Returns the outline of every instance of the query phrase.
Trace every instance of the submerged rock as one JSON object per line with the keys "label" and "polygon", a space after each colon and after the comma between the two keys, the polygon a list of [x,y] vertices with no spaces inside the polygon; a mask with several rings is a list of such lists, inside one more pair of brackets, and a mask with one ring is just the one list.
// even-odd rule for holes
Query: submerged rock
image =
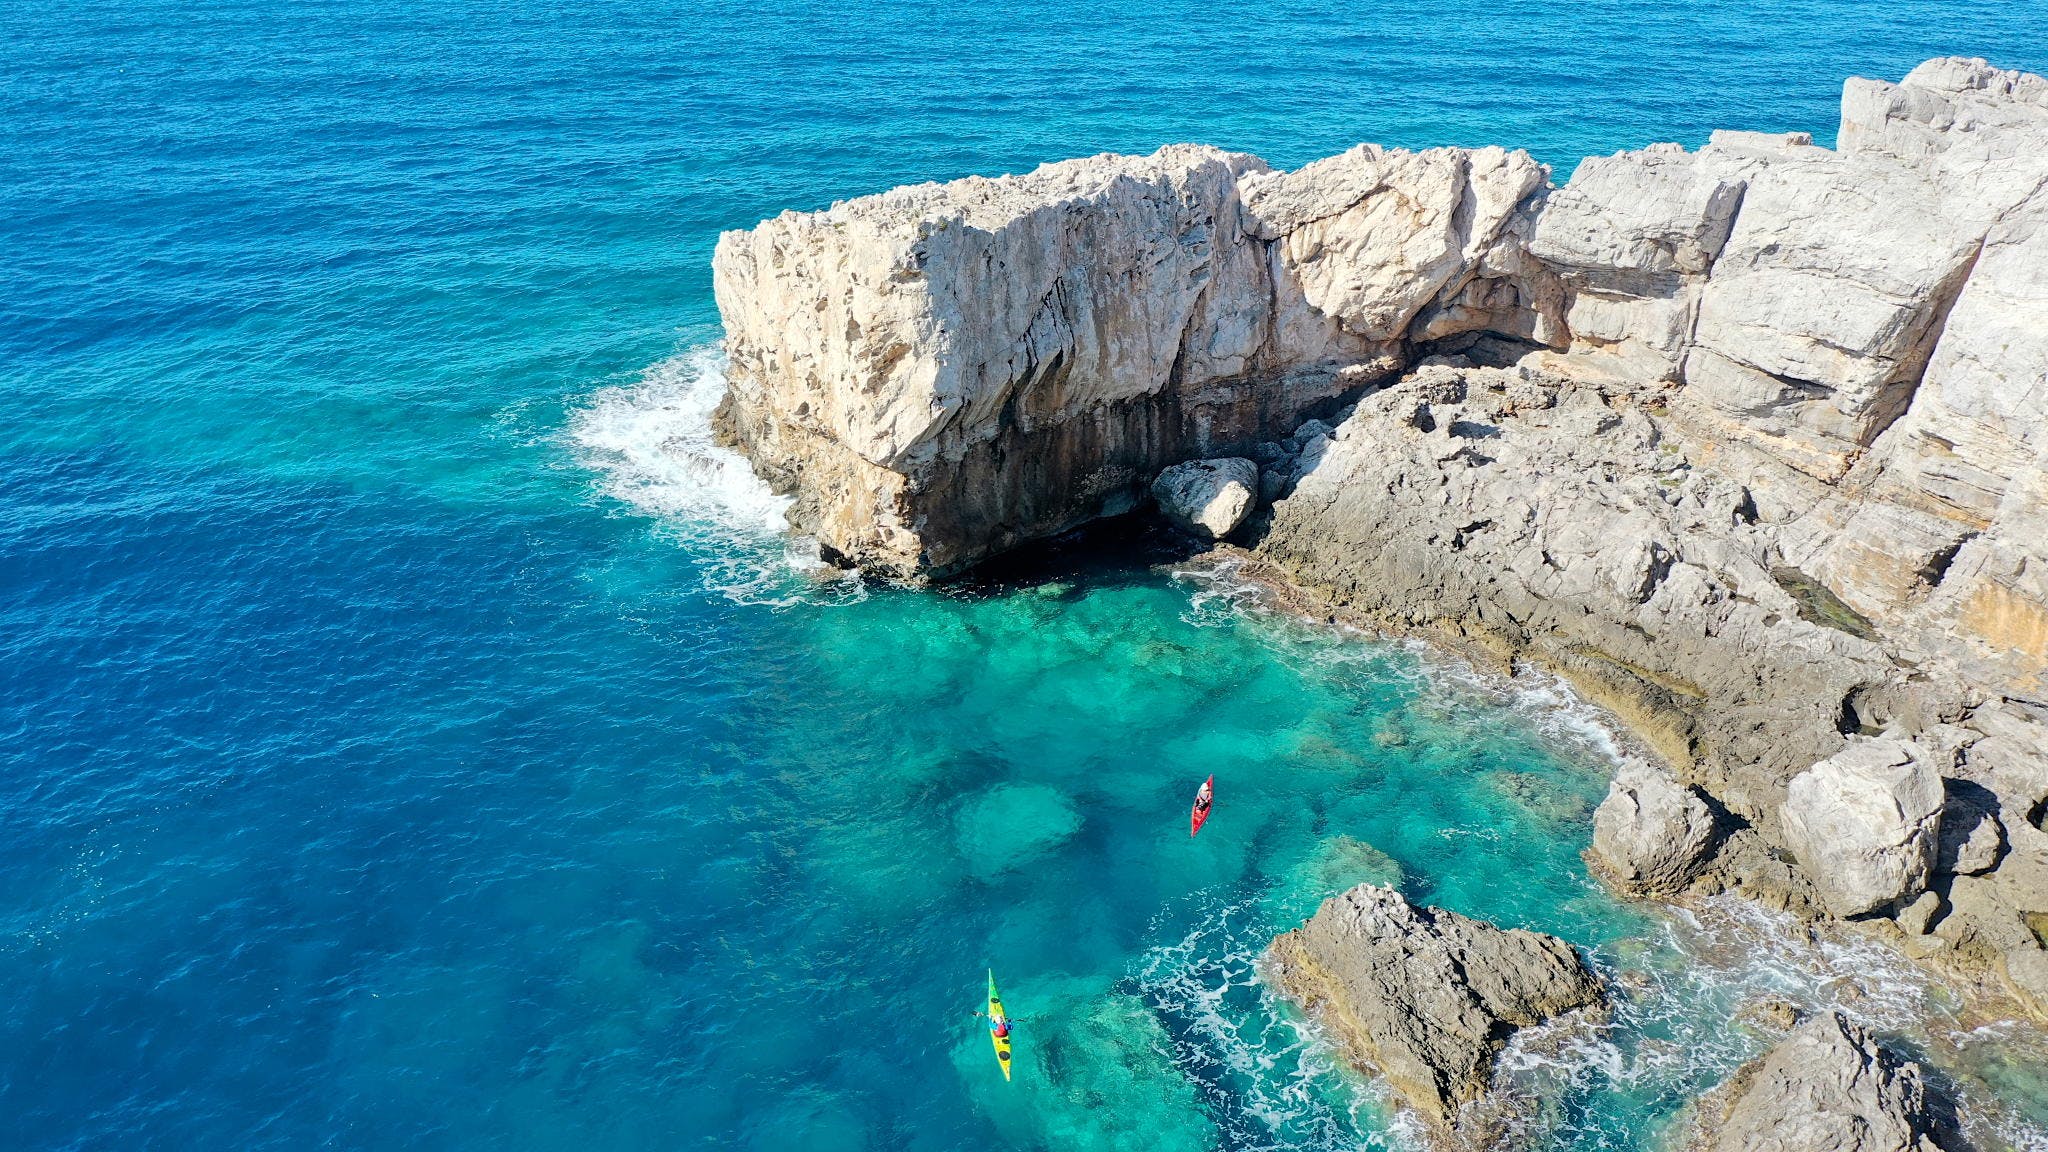
{"label": "submerged rock", "polygon": [[1665,771],[1639,759],[1631,759],[1617,771],[1607,796],[1595,812],[1592,855],[1625,892],[1669,894],[1682,890],[1704,863],[1714,835],[1714,818],[1701,796]]}
{"label": "submerged rock", "polygon": [[1842,916],[1861,915],[1913,897],[1926,887],[1935,858],[1944,796],[1941,779],[1913,743],[1898,740],[1858,738],[1838,754],[1820,762],[1790,782],[1784,808],[1784,827],[1789,846],[1808,870],[1831,910]]}
{"label": "submerged rock", "polygon": [[1163,515],[1179,528],[1211,541],[1225,537],[1247,519],[1258,499],[1259,469],[1255,462],[1241,457],[1188,462],[1165,469],[1152,484],[1151,491]]}
{"label": "submerged rock", "polygon": [[1047,973],[1006,991],[1006,1007],[1021,1020],[1014,1085],[995,1075],[986,1029],[975,1022],[959,1030],[963,1038],[953,1051],[954,1065],[977,1107],[1016,1144],[1053,1149],[1100,1149],[1104,1152],[1150,1152],[1162,1148],[1217,1148],[1220,1134],[1203,1107],[1197,1084],[1174,1067],[1175,1040],[1163,1024],[1159,1008],[1133,992],[1092,977]]}
{"label": "submerged rock", "polygon": [[964,804],[955,817],[956,845],[976,876],[988,878],[1031,862],[1056,848],[1082,828],[1082,816],[1063,791],[1041,784],[1002,784],[982,792]]}
{"label": "submerged rock", "polygon": [[1269,903],[1278,919],[1303,919],[1313,915],[1325,900],[1364,884],[1399,890],[1406,881],[1406,871],[1397,859],[1373,845],[1347,835],[1337,835],[1318,844],[1315,851],[1290,871],[1276,888]]}
{"label": "submerged rock", "polygon": [[1920,1067],[1880,1047],[1864,1029],[1831,1012],[1813,1017],[1767,1053],[1739,1069],[1728,1084],[1701,1103],[1695,1152],[1930,1152],[1961,1147],[1950,1108],[1923,1083]]}
{"label": "submerged rock", "polygon": [[1568,943],[1522,929],[1506,930],[1441,909],[1412,906],[1396,891],[1367,884],[1329,899],[1305,925],[1274,940],[1269,952],[1269,976],[1284,993],[1315,1014],[1348,1057],[1380,1075],[1411,1106],[1439,1131],[1454,1129],[1459,1109],[1486,1093],[1494,1059],[1514,1031],[1604,1000],[1600,984]]}

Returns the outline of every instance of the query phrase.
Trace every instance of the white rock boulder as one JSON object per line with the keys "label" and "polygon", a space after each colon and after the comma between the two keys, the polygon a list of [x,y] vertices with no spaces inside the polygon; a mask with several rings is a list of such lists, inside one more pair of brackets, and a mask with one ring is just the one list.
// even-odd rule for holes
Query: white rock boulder
{"label": "white rock boulder", "polygon": [[1249,459],[1235,457],[1187,462],[1165,469],[1152,485],[1152,493],[1163,515],[1177,526],[1207,540],[1220,539],[1236,529],[1247,518],[1256,505],[1259,482],[1258,465]]}
{"label": "white rock boulder", "polygon": [[1915,744],[1897,739],[1856,737],[1841,751],[1791,780],[1781,814],[1786,840],[1834,913],[1846,917],[1866,914],[1917,895],[1927,884],[1939,841],[1939,823],[1944,801],[1942,779]]}
{"label": "white rock boulder", "polygon": [[1631,759],[1617,771],[1607,796],[1595,812],[1592,851],[1602,869],[1627,891],[1645,894],[1678,892],[1693,878],[1706,857],[1714,832],[1714,819],[1704,799],[1665,770],[1638,759]]}

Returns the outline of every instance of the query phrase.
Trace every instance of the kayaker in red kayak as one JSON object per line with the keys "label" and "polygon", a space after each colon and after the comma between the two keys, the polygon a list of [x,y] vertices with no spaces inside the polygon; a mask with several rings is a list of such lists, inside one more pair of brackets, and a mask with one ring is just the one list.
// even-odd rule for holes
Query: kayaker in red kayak
{"label": "kayaker in red kayak", "polygon": [[1214,778],[1213,773],[1201,786],[1197,793],[1191,813],[1190,836],[1196,836],[1208,818],[1213,804],[1213,786]]}

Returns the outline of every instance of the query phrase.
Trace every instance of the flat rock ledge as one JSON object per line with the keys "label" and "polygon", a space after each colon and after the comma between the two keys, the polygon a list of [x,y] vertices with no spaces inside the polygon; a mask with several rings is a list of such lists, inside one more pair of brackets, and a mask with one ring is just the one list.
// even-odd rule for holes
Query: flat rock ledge
{"label": "flat rock ledge", "polygon": [[1383,1079],[1441,1137],[1458,1133],[1461,1110],[1485,1096],[1496,1057],[1515,1030],[1536,1025],[1572,1010],[1604,1004],[1602,985],[1567,942],[1523,929],[1507,930],[1442,909],[1412,905],[1392,888],[1364,884],[1327,900],[1308,923],[1275,939],[1268,953],[1267,978],[1318,1019],[1348,1060]]}
{"label": "flat rock ledge", "polygon": [[1770,1051],[1740,1068],[1727,1084],[1700,1101],[1692,1152],[1956,1152],[1967,1147],[1957,1131],[1952,1106],[1924,1083],[1920,1067],[1880,1046],[1865,1029],[1832,1012],[1809,1019]]}

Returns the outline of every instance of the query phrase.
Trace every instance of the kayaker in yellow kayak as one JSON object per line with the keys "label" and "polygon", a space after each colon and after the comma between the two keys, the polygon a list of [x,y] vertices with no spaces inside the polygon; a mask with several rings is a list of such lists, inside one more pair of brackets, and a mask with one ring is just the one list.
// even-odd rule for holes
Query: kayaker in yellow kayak
{"label": "kayaker in yellow kayak", "polygon": [[1004,1014],[991,1015],[983,1012],[973,1012],[972,1017],[989,1019],[989,1029],[994,1036],[1005,1039],[1009,1038],[1011,1031],[1011,1020]]}
{"label": "kayaker in yellow kayak", "polygon": [[[991,970],[988,976],[987,1009],[985,1015],[989,1022],[992,1044],[1006,1083],[1011,1077],[1010,1021],[1001,1002]],[[985,1014],[976,1012],[977,1017]]]}

